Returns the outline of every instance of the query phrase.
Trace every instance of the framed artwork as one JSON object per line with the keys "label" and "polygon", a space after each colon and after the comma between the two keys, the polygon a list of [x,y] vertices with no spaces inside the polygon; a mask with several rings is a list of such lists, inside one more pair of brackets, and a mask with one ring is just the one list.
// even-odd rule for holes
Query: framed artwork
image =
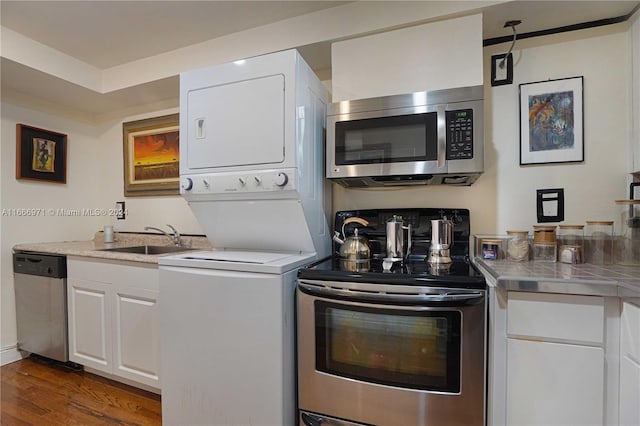
{"label": "framed artwork", "polygon": [[16,124],[17,141],[16,152],[16,179],[21,179],[66,184],[67,139],[67,135],[22,124]]}
{"label": "framed artwork", "polygon": [[583,76],[577,77],[521,84],[519,88],[520,120],[520,165],[537,164],[584,162],[583,113]]}
{"label": "framed artwork", "polygon": [[509,53],[510,54],[505,54],[493,55],[491,58],[491,85],[496,86],[512,84],[513,80],[513,55]]}
{"label": "framed artwork", "polygon": [[134,196],[179,195],[179,113],[165,116],[123,123],[124,171],[124,196]]}

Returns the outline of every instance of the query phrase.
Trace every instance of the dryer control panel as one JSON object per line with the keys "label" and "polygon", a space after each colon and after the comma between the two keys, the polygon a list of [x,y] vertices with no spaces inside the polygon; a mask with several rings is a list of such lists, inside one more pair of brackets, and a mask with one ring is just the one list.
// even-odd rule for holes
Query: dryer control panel
{"label": "dryer control panel", "polygon": [[180,190],[181,194],[205,195],[238,194],[293,191],[297,189],[296,169],[280,169],[276,170],[264,170],[257,172],[238,172],[207,174],[183,175],[180,182]]}

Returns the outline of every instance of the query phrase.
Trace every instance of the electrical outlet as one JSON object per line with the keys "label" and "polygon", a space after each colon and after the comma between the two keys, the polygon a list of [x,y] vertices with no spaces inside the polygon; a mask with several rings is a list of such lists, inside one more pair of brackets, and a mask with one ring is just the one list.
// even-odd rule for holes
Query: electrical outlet
{"label": "electrical outlet", "polygon": [[537,217],[538,223],[559,222],[564,221],[564,191],[562,187],[558,189],[541,189],[537,190]]}

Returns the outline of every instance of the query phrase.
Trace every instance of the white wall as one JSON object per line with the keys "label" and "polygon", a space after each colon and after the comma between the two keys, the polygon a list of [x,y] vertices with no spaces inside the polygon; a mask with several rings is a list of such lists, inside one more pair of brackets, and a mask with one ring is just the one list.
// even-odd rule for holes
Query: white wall
{"label": "white wall", "polygon": [[[594,29],[518,41],[515,49],[514,84],[494,87],[490,87],[490,58],[492,54],[505,53],[509,44],[484,48],[485,102],[485,172],[471,187],[427,187],[387,190],[370,189],[366,190],[344,189],[334,184],[334,210],[393,207],[465,207],[471,209],[472,233],[479,234],[503,233],[508,229],[530,229],[536,222],[536,189],[562,187],[565,191],[565,223],[583,223],[587,220],[618,220],[614,199],[627,197],[625,186],[628,131],[629,121],[625,110],[629,102],[627,73],[630,66],[628,62],[628,38],[624,24]],[[523,83],[584,75],[585,163],[563,165],[519,166],[518,84]]]}
{"label": "white wall", "polygon": [[631,80],[630,85],[632,92],[632,107],[629,115],[632,122],[630,139],[630,151],[632,154],[628,161],[629,170],[636,172],[638,178],[640,178],[640,9],[630,19],[632,25],[629,31],[629,42],[630,48],[629,53],[632,63],[631,69],[629,74]]}
{"label": "white wall", "polygon": [[[1,309],[1,348],[14,345],[16,341],[14,294],[12,268],[12,246],[20,242],[37,242],[90,239],[97,229],[94,217],[66,217],[47,214],[40,210],[38,216],[14,216],[10,209],[57,209],[94,208],[99,207],[99,198],[95,188],[101,177],[100,159],[97,155],[98,136],[94,127],[57,116],[2,103],[0,160],[2,164],[1,172],[2,202],[3,214],[1,218],[2,225],[1,256],[2,271],[0,292]],[[16,146],[16,123],[21,123],[62,133],[68,135],[67,158],[67,181],[66,185],[20,180],[15,180]]]}

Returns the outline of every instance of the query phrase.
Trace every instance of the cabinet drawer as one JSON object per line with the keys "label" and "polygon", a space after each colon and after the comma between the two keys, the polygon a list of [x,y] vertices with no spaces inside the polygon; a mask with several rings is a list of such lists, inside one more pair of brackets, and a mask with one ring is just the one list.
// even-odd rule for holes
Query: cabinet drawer
{"label": "cabinet drawer", "polygon": [[535,339],[601,345],[604,339],[604,298],[595,296],[585,296],[541,293],[509,292],[508,297],[507,320],[507,332],[510,337],[534,338]]}
{"label": "cabinet drawer", "polygon": [[625,301],[622,308],[621,323],[621,347],[622,355],[632,358],[636,363],[640,363],[640,306]]}

